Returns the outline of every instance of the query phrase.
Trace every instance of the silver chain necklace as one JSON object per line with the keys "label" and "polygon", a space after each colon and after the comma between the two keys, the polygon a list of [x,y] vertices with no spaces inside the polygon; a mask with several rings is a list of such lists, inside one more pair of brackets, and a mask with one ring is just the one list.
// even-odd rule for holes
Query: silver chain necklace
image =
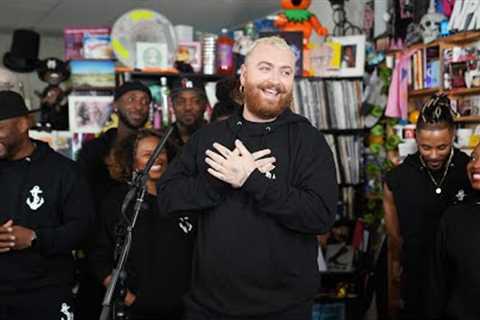
{"label": "silver chain necklace", "polygon": [[435,187],[435,192],[436,194],[440,194],[442,193],[442,189],[441,187],[445,179],[449,169],[453,155],[453,148],[452,148],[448,159],[446,165],[446,167],[443,173],[442,177],[438,183],[437,182],[431,173],[423,159],[420,154],[419,152],[419,155],[420,161],[422,165],[426,170],[428,174],[428,175],[436,188]]}

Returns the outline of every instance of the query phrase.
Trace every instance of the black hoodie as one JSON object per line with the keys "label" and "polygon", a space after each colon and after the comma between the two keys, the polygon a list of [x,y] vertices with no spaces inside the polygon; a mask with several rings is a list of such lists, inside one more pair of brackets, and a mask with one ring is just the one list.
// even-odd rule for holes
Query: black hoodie
{"label": "black hoodie", "polygon": [[47,144],[35,140],[37,147],[31,156],[20,160],[9,161],[5,160],[0,160],[0,225],[12,219],[15,225],[23,226],[34,230],[38,238],[37,243],[32,247],[22,250],[16,250],[0,254],[0,293],[7,293],[43,287],[49,285],[65,285],[72,282],[74,274],[72,252],[80,243],[86,235],[93,222],[93,205],[90,192],[75,163],[52,150]]}
{"label": "black hoodie", "polygon": [[[158,187],[158,199],[160,207],[169,214],[178,214],[185,211],[196,211],[199,215],[197,246],[194,254],[193,281],[190,299],[209,309],[222,314],[233,316],[263,315],[287,309],[313,298],[319,286],[319,274],[316,260],[318,247],[315,235],[327,232],[334,221],[337,197],[335,170],[331,152],[322,135],[303,117],[286,110],[275,121],[268,123],[252,123],[243,119],[240,110],[228,120],[212,124],[195,133],[183,150],[182,156],[176,159],[161,178]],[[241,189],[235,189],[209,175],[205,161],[205,150],[213,150],[212,143],[217,142],[232,150],[238,137],[252,153],[269,147],[276,159],[274,171],[267,175],[254,170]]]}

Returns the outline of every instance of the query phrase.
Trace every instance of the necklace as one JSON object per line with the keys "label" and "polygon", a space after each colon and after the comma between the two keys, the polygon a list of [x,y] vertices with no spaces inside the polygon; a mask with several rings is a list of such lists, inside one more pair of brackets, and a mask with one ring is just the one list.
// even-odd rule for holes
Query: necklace
{"label": "necklace", "polygon": [[439,195],[440,194],[442,193],[442,189],[441,187],[445,179],[449,169],[451,161],[453,157],[453,148],[452,148],[448,159],[446,165],[445,169],[443,173],[442,177],[438,183],[437,182],[428,168],[420,154],[419,155],[420,161],[422,165],[426,170],[428,175],[436,188],[435,189],[435,193]]}

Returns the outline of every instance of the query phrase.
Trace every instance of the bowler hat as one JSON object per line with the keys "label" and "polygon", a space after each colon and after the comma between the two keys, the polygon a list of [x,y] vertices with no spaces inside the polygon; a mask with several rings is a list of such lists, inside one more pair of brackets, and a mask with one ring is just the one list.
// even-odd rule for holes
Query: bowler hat
{"label": "bowler hat", "polygon": [[18,29],[13,32],[11,48],[9,52],[5,53],[3,60],[4,65],[11,70],[18,72],[31,72],[38,67],[38,59],[40,40],[40,35],[36,32],[32,30]]}

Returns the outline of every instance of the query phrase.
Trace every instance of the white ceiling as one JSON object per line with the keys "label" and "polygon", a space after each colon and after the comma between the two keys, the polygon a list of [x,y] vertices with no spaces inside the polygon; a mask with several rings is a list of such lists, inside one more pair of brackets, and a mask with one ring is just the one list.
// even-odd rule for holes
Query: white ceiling
{"label": "white ceiling", "polygon": [[154,10],[166,16],[174,25],[179,24],[192,25],[198,30],[218,33],[222,27],[228,27],[237,26],[254,19],[268,15],[279,10],[279,0],[0,0],[0,32],[8,33],[17,28],[31,28],[45,35],[52,35],[57,36],[62,35],[64,27],[112,26],[116,19],[128,10],[135,8],[146,8]]}

